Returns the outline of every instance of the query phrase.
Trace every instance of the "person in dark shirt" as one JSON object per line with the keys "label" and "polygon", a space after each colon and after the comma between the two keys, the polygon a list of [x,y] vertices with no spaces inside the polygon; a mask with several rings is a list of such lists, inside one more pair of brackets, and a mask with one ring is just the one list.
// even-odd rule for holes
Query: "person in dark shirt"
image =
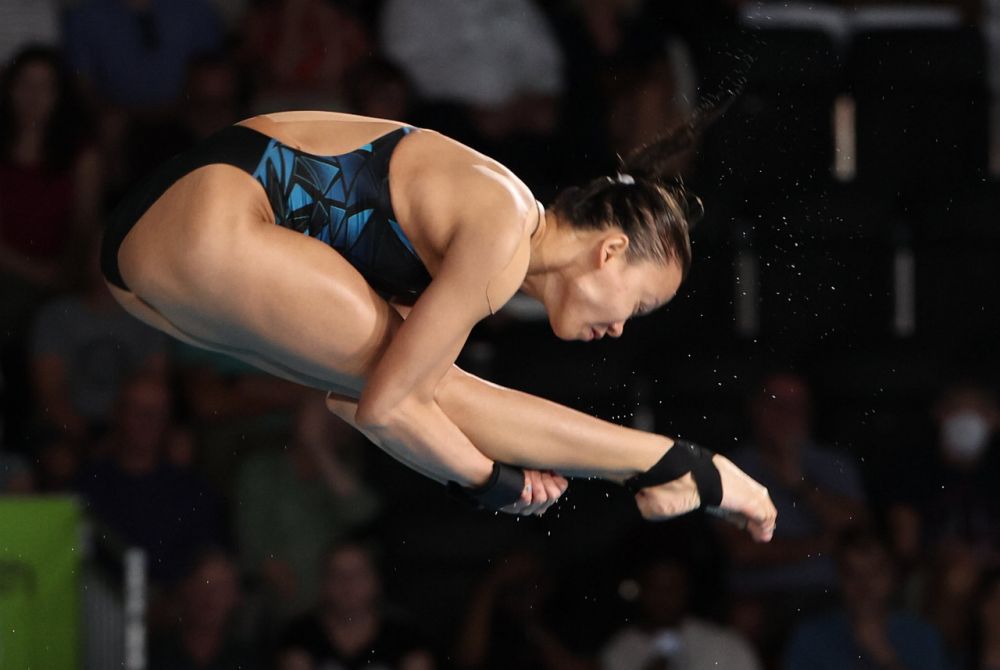
{"label": "person in dark shirt", "polygon": [[176,623],[172,629],[154,637],[150,646],[150,670],[255,670],[259,667],[250,644],[239,635],[238,617],[241,594],[238,571],[232,558],[221,549],[212,548],[199,555],[180,584]]}
{"label": "person in dark shirt", "polygon": [[933,626],[919,616],[895,606],[894,597],[897,581],[895,560],[883,539],[868,528],[852,528],[842,532],[834,549],[842,603],[840,608],[802,620],[793,633],[785,652],[783,666],[785,670],[813,670],[854,668],[860,670],[947,670],[950,666],[941,636]]}
{"label": "person in dark shirt", "polygon": [[192,557],[204,547],[218,544],[226,539],[219,496],[195,473],[169,464],[165,456],[169,440],[175,434],[170,412],[172,400],[169,387],[160,375],[142,374],[127,381],[123,386],[106,447],[110,457],[97,460],[81,477],[80,490],[90,514],[129,543],[144,548],[149,554],[149,576],[155,584],[165,584],[181,576]]}
{"label": "person in dark shirt", "polygon": [[375,563],[374,548],[363,539],[352,536],[334,544],[324,557],[324,574],[319,603],[315,610],[293,621],[286,630],[279,644],[278,670],[354,670],[361,667],[370,670],[431,670],[436,667],[434,656],[417,630],[387,607],[383,598],[382,582]]}
{"label": "person in dark shirt", "polygon": [[494,563],[493,567],[472,587],[455,646],[455,666],[460,670],[498,670],[512,668],[523,670],[597,670],[598,664],[592,653],[597,649],[587,649],[590,641],[580,639],[581,622],[573,611],[567,611],[563,604],[561,586],[552,565],[547,562],[545,555],[533,548],[523,547],[515,550]]}

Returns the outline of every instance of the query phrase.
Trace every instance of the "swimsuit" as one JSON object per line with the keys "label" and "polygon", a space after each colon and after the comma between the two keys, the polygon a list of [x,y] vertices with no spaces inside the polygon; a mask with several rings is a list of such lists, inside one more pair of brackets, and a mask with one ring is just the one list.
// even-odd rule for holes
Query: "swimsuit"
{"label": "swimsuit", "polygon": [[355,150],[332,156],[315,155],[293,148],[250,128],[236,125],[225,128],[198,145],[165,163],[111,213],[102,243],[101,265],[104,275],[112,283],[128,291],[119,270],[116,254],[126,234],[155,201],[177,180],[199,167],[218,163],[236,166],[254,177],[264,189],[277,224],[325,242],[344,256],[381,296],[412,304],[431,281],[430,274],[397,222],[390,199],[388,176],[390,158],[399,140],[414,129],[408,126],[396,129]]}

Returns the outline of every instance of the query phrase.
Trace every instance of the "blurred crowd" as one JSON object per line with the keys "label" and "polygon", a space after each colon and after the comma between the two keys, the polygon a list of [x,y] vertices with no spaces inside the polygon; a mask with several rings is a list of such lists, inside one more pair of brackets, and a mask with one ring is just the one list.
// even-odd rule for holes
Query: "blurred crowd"
{"label": "blurred crowd", "polygon": [[[780,512],[774,541],[756,545],[741,531],[696,514],[664,524],[644,524],[622,490],[582,479],[544,519],[496,516],[465,509],[445,496],[444,490],[391,460],[329,414],[318,391],[295,386],[223,356],[182,345],[127,315],[109,295],[97,266],[103,213],[159,163],[227,125],[260,112],[329,109],[405,121],[433,128],[503,161],[546,203],[560,188],[615,170],[617,157],[683,120],[739,68],[756,2],[639,0],[6,0],[0,4],[0,494],[76,494],[101,532],[147,550],[150,580],[150,670],[837,668],[1000,670],[1000,362],[990,304],[975,302],[991,283],[985,269],[960,259],[997,259],[995,208],[991,227],[961,238],[978,256],[961,256],[960,239],[899,223],[918,209],[943,230],[960,199],[954,194],[996,183],[980,174],[952,191],[946,176],[956,166],[934,161],[937,201],[917,182],[843,193],[843,184],[815,184],[807,166],[789,162],[801,145],[794,130],[802,107],[773,127],[745,123],[770,118],[753,86],[731,113],[737,121],[679,160],[677,171],[705,193],[709,218],[695,231],[696,272],[675,310],[636,323],[629,345],[556,345],[538,322],[504,314],[475,332],[461,363],[478,373],[641,428],[683,435],[723,453],[766,487]],[[929,267],[930,286],[965,271],[980,290],[964,300],[960,315],[917,310],[932,325],[906,340],[867,310],[881,309],[888,291],[850,264],[869,248],[867,218],[893,238],[915,229],[918,268]],[[728,284],[748,249],[759,254],[771,322],[739,332],[739,301]],[[1000,9],[984,2],[950,3],[959,27],[989,36]],[[736,163],[740,136],[756,151],[764,136],[787,161]],[[847,224],[848,233],[804,232],[821,214]],[[954,244],[921,265],[920,243]],[[791,197],[804,224],[782,215]],[[826,293],[803,292],[818,272]]]}

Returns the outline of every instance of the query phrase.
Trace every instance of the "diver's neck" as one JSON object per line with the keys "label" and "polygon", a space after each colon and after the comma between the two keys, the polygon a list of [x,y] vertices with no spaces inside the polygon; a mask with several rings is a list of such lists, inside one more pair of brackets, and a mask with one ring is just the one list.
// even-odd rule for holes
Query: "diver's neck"
{"label": "diver's neck", "polygon": [[540,219],[537,227],[531,237],[531,256],[528,261],[528,271],[521,283],[521,292],[543,303],[547,295],[555,291],[559,284],[568,281],[580,272],[580,264],[587,254],[587,249],[592,243],[592,233],[575,229],[551,209],[543,210],[539,209]]}
{"label": "diver's neck", "polygon": [[541,300],[545,292],[545,288],[551,278],[561,265],[559,258],[560,254],[559,241],[563,234],[563,228],[556,213],[552,210],[547,210],[538,202],[538,224],[531,235],[530,246],[531,255],[528,260],[528,271],[521,283],[521,292],[537,300]]}

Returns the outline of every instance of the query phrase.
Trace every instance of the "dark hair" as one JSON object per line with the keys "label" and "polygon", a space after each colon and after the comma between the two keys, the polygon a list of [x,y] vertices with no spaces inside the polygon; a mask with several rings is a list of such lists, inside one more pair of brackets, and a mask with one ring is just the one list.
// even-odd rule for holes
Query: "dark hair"
{"label": "dark hair", "polygon": [[9,158],[15,142],[17,130],[13,106],[12,91],[15,83],[26,67],[37,62],[50,66],[56,75],[57,95],[55,105],[45,129],[43,152],[43,164],[50,169],[65,169],[71,166],[77,156],[89,129],[89,118],[85,116],[85,110],[79,100],[72,77],[65,66],[61,52],[51,47],[32,45],[24,48],[15,54],[4,71],[0,85],[0,157]]}
{"label": "dark hair", "polygon": [[351,530],[330,542],[325,546],[322,556],[322,565],[328,566],[332,558],[344,551],[352,549],[359,549],[366,555],[375,572],[381,576],[384,558],[382,547],[372,529],[366,525]]}
{"label": "dark hair", "polygon": [[220,544],[209,542],[198,547],[188,552],[183,563],[183,570],[179,579],[187,579],[192,577],[207,564],[217,560],[221,560],[231,565],[238,574],[235,557],[229,549]]}
{"label": "dark hair", "polygon": [[683,278],[687,276],[691,263],[690,229],[705,213],[701,200],[685,188],[679,173],[680,159],[693,148],[704,129],[724,113],[743,89],[749,64],[745,59],[722,84],[718,92],[701,100],[685,122],[668,130],[651,142],[634,150],[620,163],[619,174],[613,177],[600,177],[581,187],[569,187],[558,194],[553,205],[555,212],[575,227],[585,229],[602,229],[618,226],[629,238],[628,260],[652,260],[664,263],[674,260],[680,264]]}
{"label": "dark hair", "polygon": [[854,552],[865,552],[872,551],[884,553],[891,563],[895,564],[895,558],[885,537],[874,528],[866,524],[850,525],[838,533],[832,555],[837,567],[844,568],[847,557]]}
{"label": "dark hair", "polygon": [[552,209],[576,228],[598,230],[617,226],[629,237],[628,258],[633,261],[652,260],[665,263],[675,259],[681,267],[683,276],[687,276],[691,263],[690,227],[700,215],[700,200],[689,196],[680,185],[664,185],[628,172],[615,178],[604,177],[593,180],[585,186],[565,188],[557,196]]}

